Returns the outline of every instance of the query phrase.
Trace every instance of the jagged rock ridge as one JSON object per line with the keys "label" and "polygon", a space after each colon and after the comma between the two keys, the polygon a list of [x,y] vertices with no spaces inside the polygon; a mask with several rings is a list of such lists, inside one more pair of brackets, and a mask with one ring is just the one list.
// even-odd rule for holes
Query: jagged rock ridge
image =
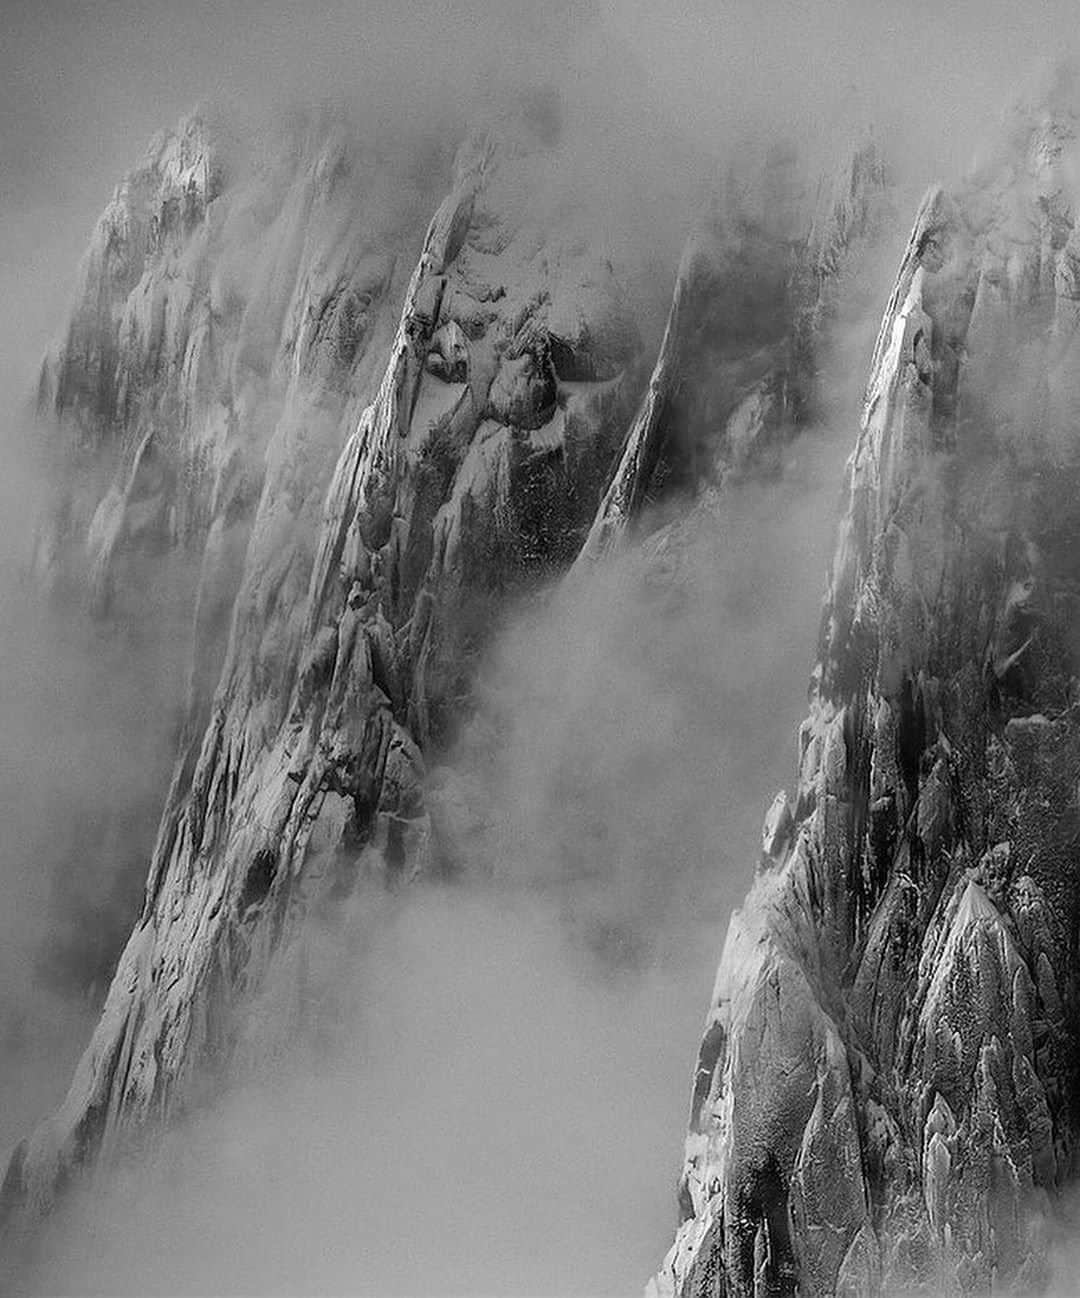
{"label": "jagged rock ridge", "polygon": [[212,114],[201,113],[153,140],[142,163],[118,188],[98,223],[83,261],[71,322],[42,367],[38,404],[43,415],[55,417],[71,460],[59,501],[39,534],[35,563],[43,582],[62,590],[84,590],[96,615],[145,617],[144,588],[167,580],[169,555],[183,555],[196,576],[179,598],[199,602],[193,622],[193,730],[202,725],[221,666],[233,606],[275,432],[293,457],[293,512],[299,524],[280,539],[288,544],[311,533],[344,428],[354,426],[384,356],[423,229],[415,213],[427,205],[426,193],[399,166],[361,146],[344,121],[331,114],[296,118],[267,140],[239,142]]}
{"label": "jagged rock ridge", "polygon": [[[414,735],[426,739],[441,722],[436,709],[452,691],[486,604],[517,582],[535,580],[589,526],[600,485],[631,409],[640,339],[611,265],[591,251],[578,229],[545,230],[534,186],[546,163],[513,142],[501,150],[482,138],[464,149],[452,187],[431,223],[405,291],[395,332],[384,328],[399,249],[392,240],[383,252],[364,330],[342,302],[355,285],[339,263],[353,226],[329,239],[304,212],[295,215],[295,237],[310,241],[314,266],[301,282],[283,349],[284,397],[269,446],[219,686],[177,767],[151,865],[142,916],[121,960],[100,1025],[62,1110],[14,1161],[8,1183],[16,1197],[47,1202],[64,1168],[92,1157],[124,1128],[136,1130],[194,1084],[236,993],[258,986],[267,961],[318,897],[372,871],[392,879],[424,868],[428,827],[421,791],[422,763]],[[306,186],[330,185],[345,161],[323,148],[301,160]],[[98,511],[116,509],[118,536],[133,544],[129,493],[112,493]],[[56,382],[58,408],[84,413],[83,384]],[[91,257],[90,298],[121,297],[129,277],[98,292],[97,262]],[[341,421],[353,424],[327,487],[326,451],[338,452]],[[94,408],[91,428],[116,425],[116,404]],[[382,367],[378,379],[351,347],[358,338]],[[334,321],[342,311],[351,321],[346,356]],[[70,340],[57,369],[78,368],[78,349]],[[264,272],[280,275],[281,249],[272,247]],[[252,326],[265,324],[266,304],[255,305]],[[196,210],[183,234],[202,234]],[[111,379],[124,368],[100,362]],[[157,367],[134,346],[137,363]],[[229,450],[211,435],[215,456]]]}
{"label": "jagged rock ridge", "polygon": [[921,206],[880,331],[847,487],[807,719],[800,729],[797,794],[777,797],[765,821],[761,861],[749,899],[730,924],[695,1073],[677,1238],[650,1292],[693,1296],[1031,1293],[1052,1283],[1052,1199],[1077,1173],[1077,894],[1073,864],[1078,827],[1077,496],[1077,120],[1070,95],[1059,85],[1047,105],[1018,112],[1000,149],[954,192],[932,189]]}
{"label": "jagged rock ridge", "polygon": [[[459,151],[447,193],[415,251],[395,217],[417,199],[415,188],[381,194],[378,159],[357,155],[339,122],[306,123],[242,185],[230,183],[230,159],[198,118],[154,149],[105,214],[86,262],[83,292],[65,343],[46,366],[42,398],[76,429],[100,476],[76,485],[40,555],[47,574],[66,573],[85,544],[97,610],[124,596],[131,556],[191,545],[200,561],[191,712],[149,870],[144,907],[118,966],[101,1020],[62,1107],[13,1156],[3,1191],[8,1209],[45,1210],[73,1170],[103,1161],[200,1095],[210,1070],[272,1045],[237,1027],[236,1007],[257,993],[271,969],[301,966],[306,919],[371,883],[388,887],[448,865],[425,787],[425,753],[439,752],[468,696],[470,666],[505,601],[564,570],[607,514],[602,489],[644,420],[633,415],[646,378],[631,285],[566,206],[557,156],[531,139],[475,137]],[[713,219],[715,246],[693,259],[693,285],[676,289],[679,350],[664,349],[653,379],[664,395],[658,417],[645,417],[651,449],[625,472],[617,532],[664,483],[718,483],[770,464],[769,447],[794,431],[813,392],[815,353],[835,278],[871,233],[885,178],[871,151],[858,150],[811,220],[805,209],[782,230],[762,218]],[[767,281],[771,311],[757,333],[740,334],[714,301],[718,284],[750,294]],[[206,606],[230,627],[218,675]],[[299,1024],[281,1020],[259,1027],[284,1040]],[[799,401],[762,397],[790,386]],[[703,356],[723,361],[718,384]]]}

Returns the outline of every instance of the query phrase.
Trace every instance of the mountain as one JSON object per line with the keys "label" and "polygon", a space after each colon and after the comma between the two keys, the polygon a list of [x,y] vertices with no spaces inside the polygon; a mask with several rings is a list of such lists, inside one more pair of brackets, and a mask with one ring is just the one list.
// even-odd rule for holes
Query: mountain
{"label": "mountain", "polygon": [[798,787],[776,797],[766,817],[753,889],[730,924],[693,1079],[678,1232],[650,1293],[690,1296],[1034,1293],[1055,1282],[1055,1198],[1077,1172],[1077,848],[1080,773],[1077,374],[1080,279],[1075,98],[1062,81],[1046,100],[1015,110],[1000,143],[958,187],[931,189],[921,204],[882,322],[847,480],[807,717],[798,732]]}
{"label": "mountain", "polygon": [[[778,472],[780,448],[816,419],[819,369],[843,288],[877,235],[888,181],[873,145],[861,141],[826,182],[807,186],[789,150],[770,153],[749,175],[729,178],[702,215],[677,275],[665,336],[656,351],[644,262],[616,255],[543,113],[506,121],[450,150],[428,141],[422,156],[381,153],[331,112],[292,120],[282,132],[242,141],[205,113],[158,138],[105,210],[85,258],[72,320],[43,367],[39,402],[67,449],[70,471],[39,537],[35,569],[45,587],[84,594],[93,616],[138,618],[177,555],[197,574],[184,598],[192,667],[186,716],[144,893],[95,1032],[61,1108],[15,1150],[0,1204],[9,1223],[33,1223],[81,1170],[101,1169],[303,1030],[308,1001],[307,942],[312,923],[418,877],[484,870],[461,846],[451,781],[430,781],[475,708],[472,682],[481,654],[514,601],[541,598],[565,574],[582,582],[603,554],[738,488],[743,479]],[[287,1014],[259,1014],[258,994],[270,978],[293,989]]]}

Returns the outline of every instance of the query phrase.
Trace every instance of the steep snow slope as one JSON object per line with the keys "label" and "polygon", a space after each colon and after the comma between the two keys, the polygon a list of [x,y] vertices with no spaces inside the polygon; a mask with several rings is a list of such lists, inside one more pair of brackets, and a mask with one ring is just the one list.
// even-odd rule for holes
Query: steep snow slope
{"label": "steep snow slope", "polygon": [[1076,875],[1078,743],[1077,432],[1077,117],[1071,96],[1060,86],[1047,104],[1017,113],[999,150],[953,193],[933,188],[921,207],[882,323],[848,480],[808,717],[800,730],[797,794],[777,796],[765,820],[758,874],[745,906],[731,921],[694,1077],[678,1236],[650,1292],[685,1295],[979,1294],[1034,1291],[1051,1280],[1050,1197],[1077,1174]]}

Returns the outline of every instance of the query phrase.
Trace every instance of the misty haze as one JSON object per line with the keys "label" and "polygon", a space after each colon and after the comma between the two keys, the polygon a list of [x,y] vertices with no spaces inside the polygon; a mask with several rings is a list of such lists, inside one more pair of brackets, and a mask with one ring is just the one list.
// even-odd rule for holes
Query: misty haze
{"label": "misty haze", "polygon": [[353,1294],[377,1298],[893,1298],[1080,1294],[1080,63],[1074,3],[646,0],[3,0],[0,35],[0,1295]]}

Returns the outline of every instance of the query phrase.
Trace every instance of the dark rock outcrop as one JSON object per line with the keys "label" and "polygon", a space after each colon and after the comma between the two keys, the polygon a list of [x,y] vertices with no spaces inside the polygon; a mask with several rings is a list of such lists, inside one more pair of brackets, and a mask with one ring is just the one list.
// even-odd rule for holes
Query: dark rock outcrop
{"label": "dark rock outcrop", "polygon": [[756,178],[729,179],[722,199],[715,200],[684,249],[664,335],[650,381],[579,559],[579,568],[617,549],[645,502],[688,487],[717,486],[777,470],[783,446],[818,415],[817,379],[844,284],[881,234],[889,200],[886,168],[871,139],[849,150],[834,174],[819,184],[808,227],[790,150],[774,150]]}

